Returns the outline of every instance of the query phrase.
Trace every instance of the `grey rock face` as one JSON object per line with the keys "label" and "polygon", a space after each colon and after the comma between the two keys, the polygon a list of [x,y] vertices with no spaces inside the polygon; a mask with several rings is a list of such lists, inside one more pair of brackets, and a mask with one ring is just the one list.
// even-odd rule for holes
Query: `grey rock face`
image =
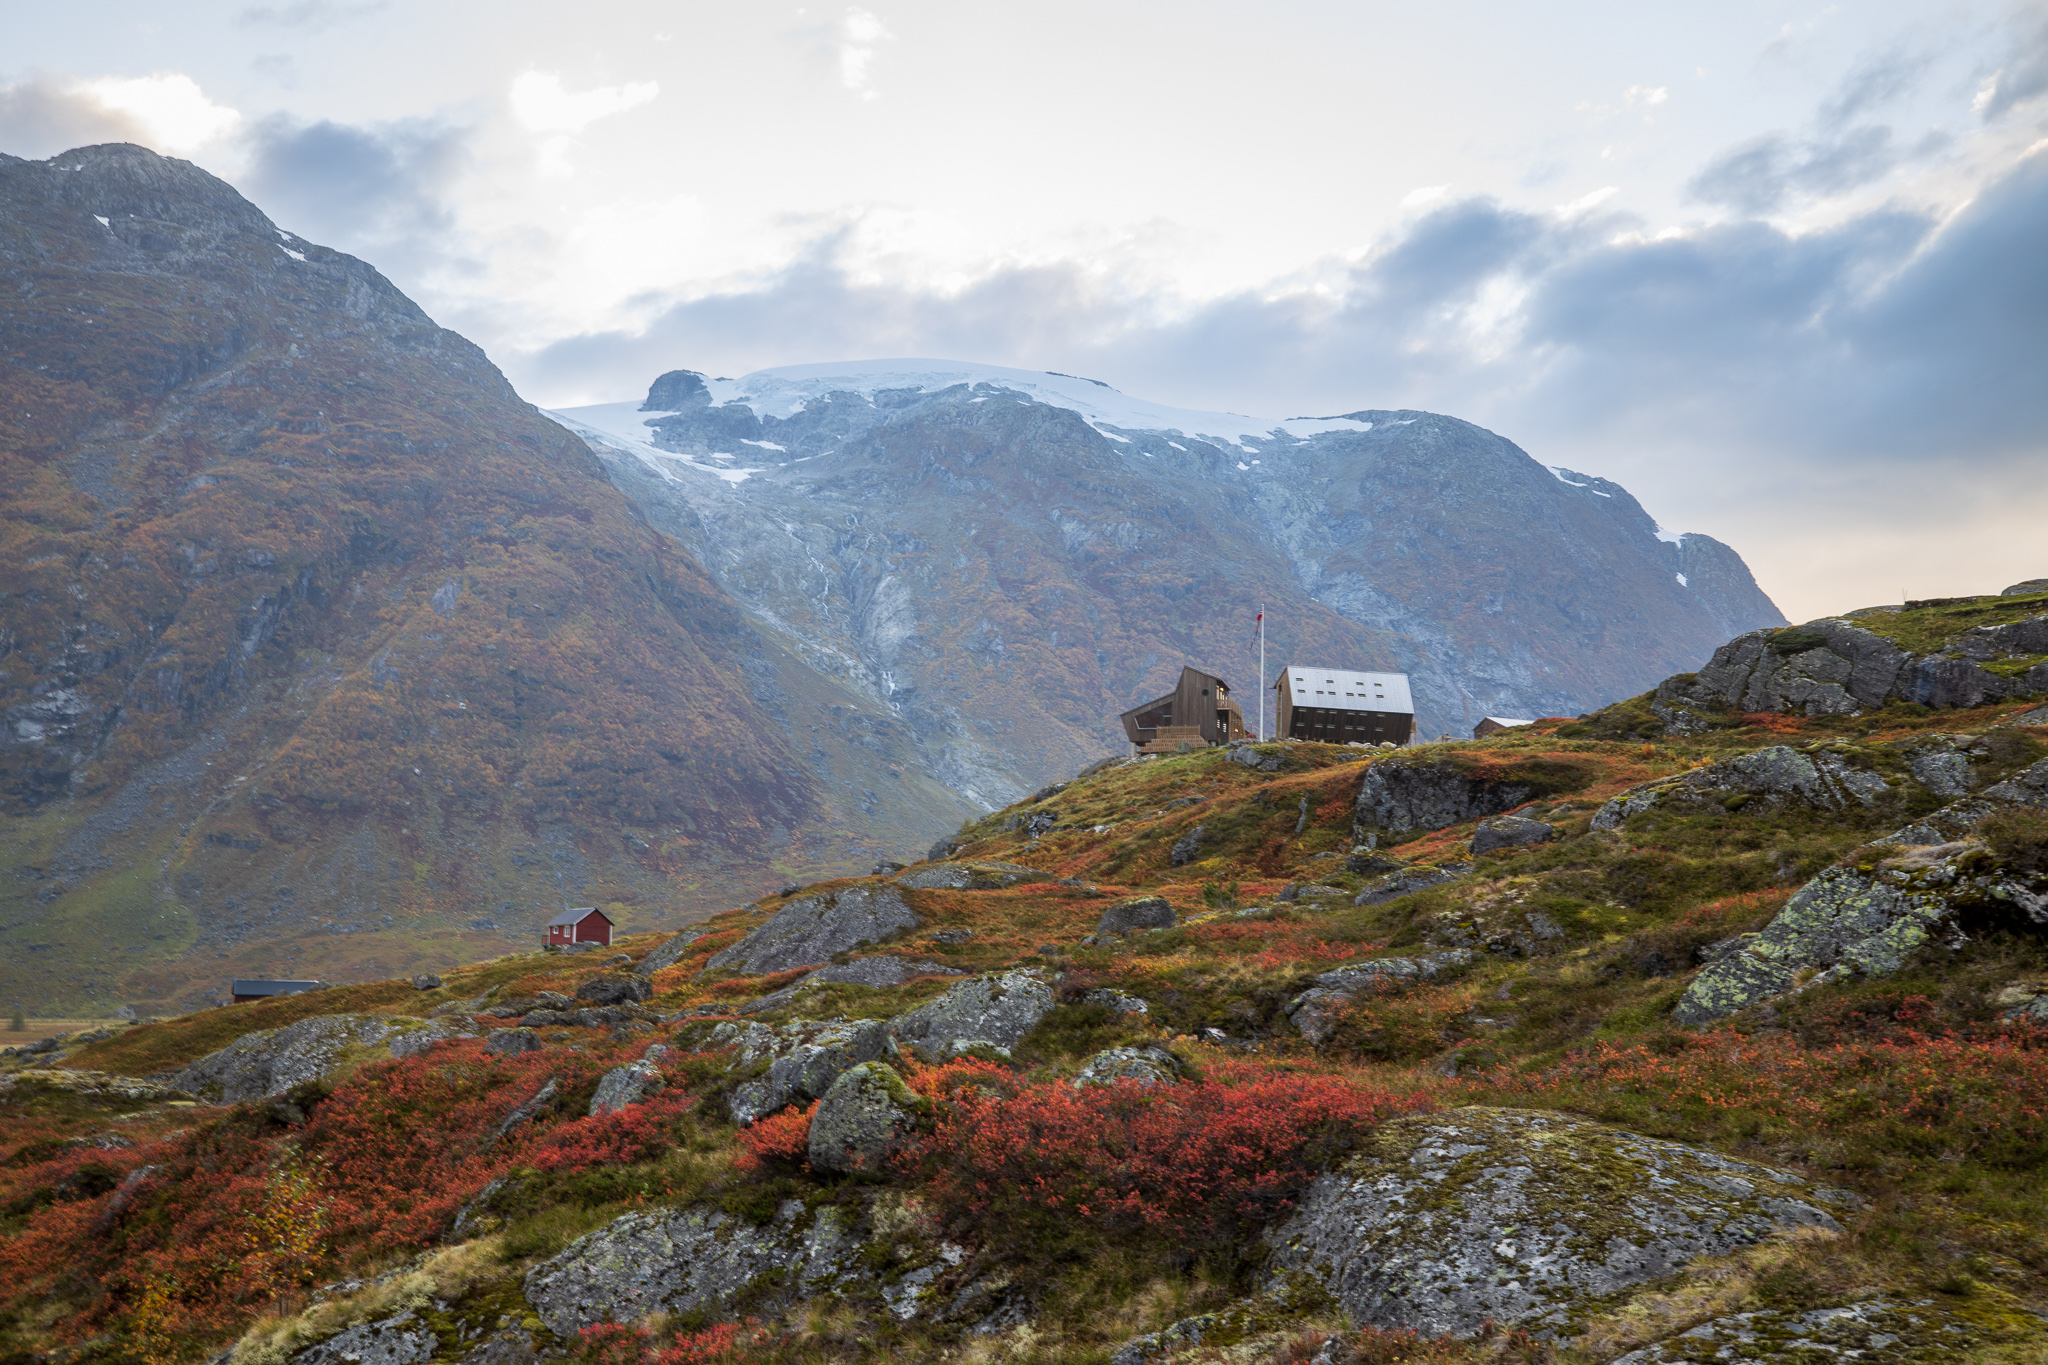
{"label": "grey rock face", "polygon": [[1432,866],[1419,866],[1392,873],[1364,887],[1353,900],[1354,905],[1365,906],[1381,904],[1412,893],[1452,881],[1470,871],[1472,866],[1466,862]]}
{"label": "grey rock face", "polygon": [[169,1082],[174,1088],[217,1103],[232,1103],[278,1095],[324,1074],[338,1064],[347,1048],[379,1045],[403,1030],[391,1019],[359,1014],[338,1014],[309,1018],[277,1029],[251,1033],[188,1066]]}
{"label": "grey rock face", "polygon": [[688,948],[704,935],[699,931],[687,931],[674,934],[648,954],[634,969],[637,975],[650,978],[660,971],[675,965],[687,952]]}
{"label": "grey rock face", "polygon": [[1475,854],[1492,852],[1502,848],[1534,845],[1550,840],[1555,832],[1552,826],[1540,820],[1511,815],[1497,817],[1482,821],[1475,832],[1472,842],[1472,850]]}
{"label": "grey rock face", "polygon": [[1593,830],[1616,830],[1629,818],[1663,805],[1693,811],[1715,802],[1727,809],[1731,797],[1756,798],[1775,806],[1798,803],[1829,811],[1846,809],[1853,803],[1869,806],[1891,789],[1878,773],[1858,768],[1841,756],[1824,752],[1811,756],[1780,744],[1630,789],[1605,803],[1590,822]]}
{"label": "grey rock face", "polygon": [[1762,932],[1743,937],[1708,963],[1687,988],[1672,1016],[1687,1027],[1709,1023],[1799,986],[1823,984],[1855,975],[1884,976],[1895,972],[1934,935],[1955,933],[1952,916],[1964,906],[1998,900],[2020,909],[2034,923],[2048,926],[2048,897],[2019,878],[1996,872],[1965,872],[1963,860],[1975,846],[1955,843],[1926,845],[1867,871],[1851,867],[1828,868],[1800,889]]}
{"label": "grey rock face", "polygon": [[651,984],[645,977],[633,974],[607,974],[593,977],[577,987],[574,998],[596,1006],[608,1006],[641,1002],[651,998],[653,991]]}
{"label": "grey rock face", "polygon": [[2048,667],[2037,667],[2011,679],[1982,667],[1982,663],[2012,656],[2048,652],[2048,616],[1968,632],[1941,654],[1918,656],[1847,620],[1825,618],[1787,630],[1757,630],[1722,645],[1697,675],[1678,675],[1659,686],[1653,708],[1679,733],[1695,732],[1691,708],[1730,708],[1743,712],[1789,712],[1810,715],[1854,715],[1896,699],[1936,707],[1969,707],[2048,690]]}
{"label": "grey rock face", "polygon": [[1998,726],[2021,727],[2048,727],[2048,706],[2041,706],[2019,713],[1997,722]]}
{"label": "grey rock face", "polygon": [[1274,1276],[1298,1270],[1315,1278],[1358,1324],[1436,1335],[1473,1336],[1487,1322],[1521,1328],[1541,1337],[1566,1336],[1595,1300],[1673,1273],[1695,1258],[1725,1254],[1792,1225],[1838,1229],[1837,1214],[1854,1206],[1854,1196],[1815,1187],[1795,1174],[1553,1113],[1471,1107],[1386,1123],[1370,1140],[1366,1153],[1310,1185],[1297,1213],[1270,1235]]}
{"label": "grey rock face", "polygon": [[632,1321],[658,1310],[680,1315],[697,1309],[720,1310],[746,1293],[751,1312],[865,1284],[867,1276],[856,1257],[861,1243],[854,1220],[832,1205],[808,1212],[801,1201],[791,1200],[766,1225],[756,1226],[704,1208],[626,1214],[583,1238],[529,1272],[523,1285],[527,1301],[551,1332],[573,1340],[581,1328],[605,1321]]}
{"label": "grey rock face", "polygon": [[949,989],[944,995],[893,1020],[890,1026],[895,1041],[924,1055],[943,1057],[982,1044],[1007,1052],[1026,1036],[1055,1005],[1052,989],[1033,969],[973,978]]}
{"label": "grey rock face", "polygon": [[537,1032],[532,1027],[519,1027],[492,1031],[485,1044],[485,1051],[497,1055],[515,1055],[542,1050],[543,1045]]}
{"label": "grey rock face", "polygon": [[915,1127],[915,1112],[921,1102],[892,1067],[882,1062],[866,1062],[849,1069],[835,1080],[812,1115],[807,1155],[813,1170],[835,1173],[862,1172],[880,1175]]}
{"label": "grey rock face", "polygon": [[1146,1001],[1118,990],[1105,988],[1088,992],[1083,998],[1084,1003],[1105,1006],[1120,1013],[1131,1014],[1149,1014],[1149,1007]]}
{"label": "grey rock face", "polygon": [[964,863],[945,863],[914,868],[893,879],[895,884],[906,888],[928,890],[998,890],[1017,885],[1050,881],[1052,874],[1013,863],[984,861]]}
{"label": "grey rock face", "polygon": [[1888,1365],[1943,1365],[1990,1341],[1981,1326],[1931,1300],[1907,1301],[1894,1298],[1871,1298],[1853,1304],[1805,1311],[1778,1309],[1739,1313],[1712,1320],[1670,1338],[1616,1358],[1611,1365],[1689,1365],[1701,1361],[1725,1361],[1735,1365],[1803,1365],[1811,1361],[1881,1361]]}
{"label": "grey rock face", "polygon": [[967,974],[961,969],[929,961],[910,961],[890,955],[875,955],[840,964],[829,964],[807,974],[784,988],[743,1005],[739,1013],[750,1014],[784,1008],[796,1003],[808,987],[825,984],[849,984],[880,988],[898,986],[918,976],[931,975],[958,976]]}
{"label": "grey rock face", "polygon": [[410,984],[416,989],[424,991],[438,989],[443,985],[443,981],[438,975],[427,973],[413,976],[410,980]]}
{"label": "grey rock face", "polygon": [[1121,935],[1140,930],[1174,927],[1177,923],[1177,915],[1170,903],[1160,896],[1126,898],[1114,903],[1103,912],[1096,929],[1097,935]]}
{"label": "grey rock face", "polygon": [[431,1359],[439,1346],[438,1338],[428,1325],[410,1310],[391,1318],[354,1327],[290,1357],[291,1365],[421,1365]]}
{"label": "grey rock face", "polygon": [[917,927],[921,922],[892,886],[865,884],[842,891],[792,900],[752,933],[711,958],[707,966],[761,974],[826,962],[837,954],[870,943],[878,943],[896,933]]}
{"label": "grey rock face", "polygon": [[1205,830],[1203,826],[1198,824],[1180,839],[1175,842],[1170,850],[1170,861],[1173,866],[1182,866],[1196,859],[1199,855],[1200,846]]}
{"label": "grey rock face", "polygon": [[1155,1045],[1141,1047],[1108,1049],[1091,1056],[1071,1083],[1077,1089],[1092,1085],[1106,1085],[1122,1080],[1130,1080],[1146,1086],[1174,1083],[1181,1074],[1181,1063],[1165,1048]]}
{"label": "grey rock face", "polygon": [[855,1021],[838,1020],[821,1022],[796,1022],[775,1030],[756,1023],[745,1027],[720,1024],[706,1041],[710,1047],[738,1045],[737,1066],[752,1067],[766,1061],[766,1072],[735,1087],[728,1100],[728,1110],[735,1123],[749,1124],[794,1102],[822,1098],[839,1075],[856,1064],[889,1058],[894,1052],[886,1020]]}
{"label": "grey rock face", "polygon": [[1500,783],[1471,779],[1449,762],[1406,762],[1392,759],[1377,761],[1368,768],[1355,804],[1358,822],[1377,829],[1396,832],[1433,830],[1502,813],[1528,800],[1531,789],[1525,785]]}
{"label": "grey rock face", "polygon": [[1384,958],[1345,966],[1317,975],[1314,986],[1293,998],[1286,1007],[1287,1016],[1308,1042],[1320,1046],[1333,1034],[1338,1014],[1359,995],[1381,992],[1406,984],[1434,979],[1470,963],[1474,955],[1464,948],[1409,957]]}
{"label": "grey rock face", "polygon": [[1275,773],[1284,764],[1285,751],[1277,746],[1254,747],[1248,744],[1234,744],[1230,746],[1229,760],[1258,771]]}
{"label": "grey rock face", "polygon": [[1969,837],[1984,821],[1997,812],[2019,806],[2048,807],[2048,760],[2043,760],[2005,780],[1985,788],[1976,794],[1954,802],[1888,836],[1885,842],[1908,846],[1935,845]]}
{"label": "grey rock face", "polygon": [[661,1094],[666,1088],[666,1078],[653,1061],[644,1059],[610,1071],[600,1080],[588,1109],[591,1116],[613,1113]]}

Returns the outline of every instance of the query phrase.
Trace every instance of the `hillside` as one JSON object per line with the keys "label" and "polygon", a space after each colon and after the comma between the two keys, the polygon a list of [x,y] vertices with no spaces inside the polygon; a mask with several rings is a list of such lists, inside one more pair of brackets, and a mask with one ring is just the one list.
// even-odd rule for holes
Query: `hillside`
{"label": "hillside", "polygon": [[[0,1359],[195,1361],[238,1338],[231,1362],[833,1361],[1594,1362],[2023,1362],[2048,1353],[2048,942],[2048,706],[2039,692],[1950,708],[1904,699],[1806,713],[1788,702],[1641,739],[1648,699],[1469,741],[1389,751],[1279,742],[1104,764],[966,825],[926,863],[789,890],[676,935],[627,939],[618,954],[537,955],[170,1019],[5,1059]],[[1894,640],[1936,657],[1974,630],[2043,620],[2023,593],[1888,611]]]}
{"label": "hillside", "polygon": [[0,712],[0,997],[36,1012],[189,1009],[233,975],[374,978],[503,951],[566,904],[607,903],[628,927],[659,927],[796,878],[864,869],[953,825],[972,807],[923,772],[909,731],[886,707],[820,677],[759,628],[668,538],[651,529],[579,442],[520,400],[476,347],[435,324],[367,264],[285,233],[217,178],[135,147],[105,145],[34,163],[0,156]]}
{"label": "hillside", "polygon": [[562,411],[653,523],[673,533],[753,617],[821,671],[884,701],[912,728],[928,769],[956,789],[997,806],[1117,749],[1107,717],[1165,688],[1189,660],[1226,677],[1253,711],[1252,615],[1262,603],[1272,627],[1268,677],[1289,659],[1411,673],[1422,734],[1467,734],[1482,715],[1576,714],[1700,664],[1729,635],[1784,622],[1734,550],[1704,535],[1667,533],[1617,484],[1538,463],[1504,437],[1438,413],[1377,411],[1282,421],[1160,407],[1086,379],[946,361],[908,360],[777,368],[729,381],[678,370],[656,379],[646,401]]}

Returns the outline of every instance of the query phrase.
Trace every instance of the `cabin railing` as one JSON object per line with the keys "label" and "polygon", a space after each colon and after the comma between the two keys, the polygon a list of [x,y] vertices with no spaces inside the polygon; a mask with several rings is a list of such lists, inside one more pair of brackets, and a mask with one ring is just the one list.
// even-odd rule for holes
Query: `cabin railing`
{"label": "cabin railing", "polygon": [[1202,745],[1205,741],[1199,726],[1159,726],[1152,731],[1152,738],[1139,744],[1137,752],[1141,754],[1166,754],[1174,752],[1183,744]]}

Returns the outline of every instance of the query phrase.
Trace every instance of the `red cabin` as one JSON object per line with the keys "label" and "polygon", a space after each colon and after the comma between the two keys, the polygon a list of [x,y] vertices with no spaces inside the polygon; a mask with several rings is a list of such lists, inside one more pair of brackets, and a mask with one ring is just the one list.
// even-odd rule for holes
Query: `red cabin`
{"label": "red cabin", "polygon": [[611,944],[612,922],[596,907],[582,907],[564,911],[548,923],[548,946],[569,946],[581,943],[589,943],[607,946]]}

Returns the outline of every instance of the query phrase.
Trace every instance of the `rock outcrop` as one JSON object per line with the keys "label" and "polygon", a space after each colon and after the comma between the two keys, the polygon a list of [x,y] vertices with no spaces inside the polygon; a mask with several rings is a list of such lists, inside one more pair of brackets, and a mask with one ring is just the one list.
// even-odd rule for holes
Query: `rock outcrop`
{"label": "rock outcrop", "polygon": [[703,937],[701,932],[687,931],[673,934],[649,953],[633,968],[636,974],[650,978],[660,971],[673,966],[685,956],[690,946]]}
{"label": "rock outcrop", "polygon": [[859,1063],[883,1060],[895,1055],[887,1021],[797,1021],[776,1030],[761,1024],[737,1025],[725,1022],[691,1035],[690,1045],[710,1049],[733,1046],[737,1052],[735,1067],[752,1076],[733,1088],[726,1105],[735,1123],[747,1124],[796,1102],[822,1098],[839,1075]]}
{"label": "rock outcrop", "polygon": [[860,1261],[857,1219],[833,1204],[808,1210],[802,1200],[789,1200],[764,1224],[756,1225],[717,1210],[701,1208],[627,1214],[578,1240],[551,1259],[531,1269],[524,1282],[525,1297],[543,1323],[558,1336],[574,1340],[581,1328],[608,1321],[632,1321],[659,1310],[678,1315],[700,1310],[718,1313],[744,1298],[751,1312],[872,1283]]}
{"label": "rock outcrop", "polygon": [[1884,775],[1855,765],[1848,757],[1823,751],[1810,755],[1780,744],[1638,786],[1607,801],[1592,819],[1593,830],[1616,830],[1631,816],[1665,806],[1689,813],[1717,805],[1723,809],[1740,809],[1754,799],[1776,806],[1795,803],[1836,812],[1856,804],[1871,806],[1892,790]]}
{"label": "rock outcrop", "polygon": [[1322,1284],[1357,1324],[1436,1335],[1473,1336],[1487,1323],[1521,1328],[1541,1337],[1567,1336],[1590,1309],[1635,1285],[1670,1275],[1698,1257],[1723,1255],[1793,1226],[1837,1230],[1854,1197],[1815,1186],[1794,1173],[1734,1160],[1709,1151],[1547,1112],[1471,1107],[1388,1122],[1369,1139],[1365,1153],[1310,1184],[1293,1216],[1270,1235],[1272,1275],[1304,1272]]}
{"label": "rock outcrop", "polygon": [[[1897,700],[1935,707],[1969,707],[2048,692],[2048,662],[2025,664],[2048,651],[2048,613],[2024,620],[1961,631],[1937,653],[1917,654],[1850,619],[1823,619],[1788,628],[1756,630],[1723,644],[1700,671],[1668,679],[1656,690],[1651,708],[1673,733],[1700,733],[1714,712],[1787,712],[1808,715],[1855,715]],[[2017,660],[2021,667],[1996,669],[1985,665]],[[1895,608],[1857,614],[1868,619]]]}
{"label": "rock outcrop", "polygon": [[1181,1074],[1181,1061],[1165,1048],[1154,1044],[1141,1047],[1115,1048],[1101,1051],[1088,1058],[1071,1083],[1077,1089],[1127,1080],[1148,1086],[1174,1083]]}
{"label": "rock outcrop", "polygon": [[837,954],[868,944],[877,944],[898,933],[916,927],[922,922],[891,885],[869,883],[791,901],[743,939],[708,959],[708,968],[727,968],[751,974],[771,973],[827,962]]}
{"label": "rock outcrop", "polygon": [[1935,1301],[1872,1297],[1846,1305],[1813,1309],[1763,1309],[1716,1318],[1667,1339],[1617,1357],[1611,1365],[1692,1365],[1706,1361],[1746,1365],[1806,1365],[1810,1362],[1881,1362],[1885,1365],[1941,1365],[1974,1357],[1973,1349],[1995,1343],[2001,1332],[1987,1329],[1980,1315],[1955,1312]]}
{"label": "rock outcrop", "polygon": [[276,1029],[251,1033],[186,1067],[167,1081],[174,1088],[217,1103],[234,1103],[282,1094],[333,1070],[350,1050],[373,1047],[407,1031],[402,1024],[414,1022],[361,1014],[337,1014],[311,1017]]}
{"label": "rock outcrop", "polygon": [[1455,880],[1471,871],[1471,863],[1449,863],[1451,864],[1413,866],[1384,875],[1360,890],[1351,903],[1360,906],[1375,905]]}
{"label": "rock outcrop", "polygon": [[1498,782],[1472,777],[1453,764],[1443,760],[1406,761],[1394,757],[1370,764],[1356,800],[1356,821],[1363,826],[1392,833],[1428,831],[1503,813],[1529,800],[1533,789],[1526,784]]}
{"label": "rock outcrop", "polygon": [[1056,1004],[1052,989],[1035,969],[1025,969],[971,979],[955,986],[936,999],[895,1019],[889,1026],[896,1043],[926,1056],[943,1057],[981,1045],[1006,1053],[1020,1042]]}
{"label": "rock outcrop", "polygon": [[1469,963],[1474,955],[1467,949],[1456,949],[1416,956],[1385,958],[1344,966],[1317,975],[1314,985],[1288,1002],[1285,1014],[1310,1044],[1319,1045],[1329,1040],[1341,1011],[1359,995],[1383,992],[1413,983],[1435,979]]}
{"label": "rock outcrop", "polygon": [[859,1064],[840,1074],[820,1101],[811,1119],[807,1155],[812,1169],[824,1172],[882,1174],[915,1128],[917,1115],[927,1107],[889,1064],[877,1061]]}
{"label": "rock outcrop", "polygon": [[421,1365],[431,1360],[439,1348],[438,1336],[427,1322],[410,1310],[393,1317],[352,1327],[289,1358],[291,1365]]}
{"label": "rock outcrop", "polygon": [[1534,845],[1549,841],[1555,834],[1555,829],[1544,821],[1518,816],[1499,816],[1481,822],[1475,831],[1471,844],[1473,854],[1483,854],[1506,848]]}
{"label": "rock outcrop", "polygon": [[984,861],[943,863],[914,868],[894,878],[895,884],[910,889],[935,890],[999,890],[1018,885],[1054,880],[1051,873],[1013,863]]}
{"label": "rock outcrop", "polygon": [[592,1117],[613,1113],[661,1094],[665,1091],[668,1080],[658,1065],[668,1049],[656,1044],[648,1049],[648,1055],[639,1060],[611,1070],[601,1078],[590,1104],[589,1113]]}
{"label": "rock outcrop", "polygon": [[1170,928],[1178,924],[1177,915],[1170,902],[1159,896],[1127,897],[1110,905],[1101,915],[1095,932],[1097,937],[1119,936],[1142,930]]}

